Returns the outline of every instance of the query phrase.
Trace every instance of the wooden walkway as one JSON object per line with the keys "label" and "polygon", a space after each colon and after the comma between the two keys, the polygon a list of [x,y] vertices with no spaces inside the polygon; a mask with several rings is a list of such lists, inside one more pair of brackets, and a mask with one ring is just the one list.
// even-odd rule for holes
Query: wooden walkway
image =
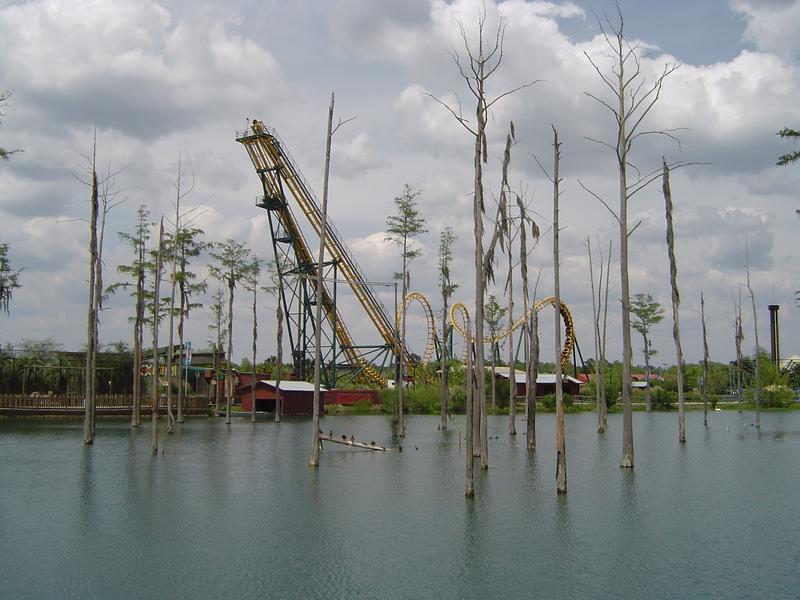
{"label": "wooden walkway", "polygon": [[368,443],[355,440],[353,436],[349,437],[343,435],[341,436],[336,436],[331,434],[320,433],[319,437],[321,442],[325,441],[354,447],[367,450],[380,451],[388,451],[389,448],[377,444],[373,441]]}

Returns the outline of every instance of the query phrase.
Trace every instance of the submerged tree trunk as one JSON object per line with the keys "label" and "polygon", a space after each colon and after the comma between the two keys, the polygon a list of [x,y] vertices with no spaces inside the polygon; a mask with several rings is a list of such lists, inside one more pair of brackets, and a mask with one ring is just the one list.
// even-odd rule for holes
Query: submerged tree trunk
{"label": "submerged tree trunk", "polygon": [[153,341],[153,364],[151,386],[152,416],[151,421],[152,425],[151,436],[151,450],[153,454],[157,454],[158,450],[158,431],[159,405],[158,380],[159,372],[158,337],[160,305],[160,285],[163,254],[163,216],[159,225],[158,243],[158,249],[156,259],[154,276],[153,323],[152,335]]}
{"label": "submerged tree trunk", "polygon": [[701,293],[701,319],[703,343],[703,385],[702,389],[704,412],[704,426],[708,427],[708,390],[709,352],[707,338],[706,322],[704,312],[704,298],[702,290]]}
{"label": "submerged tree trunk", "polygon": [[663,195],[665,199],[666,219],[666,237],[670,269],[670,280],[672,303],[673,325],[673,335],[676,351],[677,378],[679,411],[679,443],[686,443],[684,379],[684,368],[680,334],[679,306],[680,302],[677,281],[677,266],[674,249],[673,212],[673,205],[670,188],[669,171],[666,161],[662,158],[663,169],[662,180]]}
{"label": "submerged tree trunk", "polygon": [[513,314],[514,309],[513,292],[512,251],[511,244],[511,237],[509,234],[508,239],[508,322],[509,331],[508,336],[509,389],[509,415],[508,430],[510,435],[516,435],[516,383],[514,353],[513,326],[514,321]]}
{"label": "submerged tree trunk", "polygon": [[316,291],[315,324],[315,355],[314,378],[314,389],[312,415],[312,449],[309,467],[319,467],[320,431],[320,415],[319,406],[321,394],[321,364],[322,358],[321,343],[323,281],[324,256],[327,233],[327,206],[331,152],[332,128],[335,98],[332,92],[329,106],[327,126],[325,163],[323,178],[323,189],[320,240],[319,252],[315,283]]}
{"label": "submerged tree trunk", "polygon": [[[465,437],[466,471],[465,484],[465,497],[474,497],[474,454],[473,449],[474,441],[473,430],[474,408],[473,397],[474,399],[474,373],[472,361],[472,348],[468,348],[466,366],[466,404]],[[470,344],[469,339],[465,339],[465,343]]]}
{"label": "submerged tree trunk", "polygon": [[[172,254],[171,291],[170,291],[168,347],[166,358],[167,406],[167,422],[166,431],[170,434],[174,432],[174,425],[175,419],[172,408],[172,379],[173,359],[174,337],[174,317],[176,282],[176,259],[174,242],[173,240]],[[175,236],[177,240],[177,232]]]}
{"label": "submerged tree trunk", "polygon": [[177,423],[184,423],[185,382],[186,378],[185,373],[188,369],[187,358],[185,358],[184,343],[184,316],[186,308],[185,303],[185,292],[184,287],[185,283],[182,278],[179,282],[179,292],[180,298],[178,327],[179,349],[177,375],[178,383],[177,408]]}
{"label": "submerged tree trunk", "polygon": [[[598,305],[598,298],[594,282],[594,270],[590,238],[587,236],[586,243],[588,255],[590,276],[590,285],[592,297],[593,324],[594,336],[595,359],[594,363],[595,377],[595,391],[597,411],[597,429],[598,433],[604,433],[605,430],[601,405],[601,374],[600,365],[601,361],[600,356],[600,329]],[[602,259],[601,262],[601,269],[600,286],[602,289]]]}
{"label": "submerged tree trunk", "polygon": [[560,193],[559,188],[560,180],[559,176],[560,146],[557,129],[553,126],[554,139],[553,204],[553,253],[555,329],[555,368],[556,380],[555,384],[556,404],[556,486],[558,494],[566,494],[567,488],[566,456],[565,441],[563,391],[561,351],[561,314],[560,285],[559,236],[559,205]]}
{"label": "submerged tree trunk", "polygon": [[[253,318],[253,327],[252,332],[253,336],[252,347],[252,359],[251,382],[251,422],[256,423],[256,378],[257,368],[256,370],[257,350],[257,281],[254,281],[252,292],[253,296],[252,310]],[[277,389],[276,391],[276,399],[277,397]]]}
{"label": "submerged tree trunk", "polygon": [[747,277],[747,287],[750,295],[753,315],[754,339],[755,346],[754,365],[754,375],[755,379],[754,386],[755,418],[754,424],[756,428],[760,428],[760,410],[761,388],[759,342],[758,337],[758,321],[755,298],[751,283],[749,260],[749,255],[746,273]]}
{"label": "submerged tree trunk", "polygon": [[603,413],[603,433],[607,428],[607,415],[608,405],[607,401],[605,376],[606,370],[606,351],[608,316],[608,298],[610,286],[611,256],[612,255],[613,241],[609,240],[609,248],[606,266],[606,272],[605,291],[603,305],[603,324],[600,349],[601,367],[601,405]]}
{"label": "submerged tree trunk", "polygon": [[651,383],[650,372],[651,374],[650,361],[650,342],[646,333],[643,333],[644,354],[645,362],[645,380],[647,384],[645,388],[646,400],[646,411],[651,413],[653,409],[652,404],[651,388],[650,387]]}
{"label": "submerged tree trunk", "polygon": [[[538,344],[534,343],[533,334],[532,319],[536,318],[536,311],[532,311],[531,319],[525,319],[524,329],[526,342],[525,363],[526,387],[525,400],[526,438],[527,450],[532,451],[536,449],[535,416],[536,374],[535,361],[538,361]],[[524,206],[519,198],[518,205],[520,209],[520,262],[523,296],[523,310],[528,311],[530,307],[527,260],[527,238]],[[534,358],[534,345],[536,345],[536,355]]]}
{"label": "submerged tree trunk", "polygon": [[97,348],[97,311],[96,284],[98,260],[97,247],[98,190],[98,182],[93,156],[92,163],[92,183],[90,215],[89,264],[90,268],[89,281],[87,331],[87,343],[85,377],[84,424],[84,444],[89,445],[93,444],[94,438],[95,396],[96,376],[94,360]]}
{"label": "submerged tree trunk", "polygon": [[277,299],[276,318],[277,327],[276,336],[277,349],[276,356],[276,361],[275,386],[276,393],[274,418],[275,422],[280,422],[282,409],[281,404],[281,395],[280,388],[282,373],[282,364],[283,320],[283,312],[280,303],[279,295]]}
{"label": "submerged tree trunk", "polygon": [[228,277],[228,289],[229,293],[228,302],[228,330],[227,353],[227,366],[225,379],[226,411],[225,424],[231,424],[231,414],[233,399],[233,374],[231,366],[232,362],[233,313],[234,292],[235,284],[234,274],[231,270]]}
{"label": "submerged tree trunk", "polygon": [[744,338],[743,327],[741,293],[740,288],[738,302],[736,309],[735,326],[736,369],[736,373],[738,404],[738,412],[742,413],[743,387],[743,368],[742,343]]}
{"label": "submerged tree trunk", "polygon": [[441,355],[441,379],[440,402],[440,424],[439,428],[442,430],[447,430],[447,420],[449,399],[448,376],[449,367],[448,358],[448,325],[447,321],[448,303],[448,295],[443,288],[442,332]]}
{"label": "submerged tree trunk", "polygon": [[539,336],[539,326],[538,313],[534,310],[531,317],[531,347],[530,373],[528,376],[529,385],[527,403],[528,401],[527,430],[527,444],[528,450],[536,450],[536,432],[535,428],[536,412],[537,384],[540,347]]}

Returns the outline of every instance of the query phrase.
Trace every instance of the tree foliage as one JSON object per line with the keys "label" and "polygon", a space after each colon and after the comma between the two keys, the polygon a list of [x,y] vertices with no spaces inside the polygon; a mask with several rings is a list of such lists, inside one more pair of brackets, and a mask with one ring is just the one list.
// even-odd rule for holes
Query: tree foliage
{"label": "tree foliage", "polygon": [[0,309],[8,314],[14,290],[21,288],[19,276],[22,270],[15,270],[11,267],[11,263],[9,257],[10,243],[0,243]]}
{"label": "tree foliage", "polygon": [[[779,166],[786,166],[799,160],[800,160],[800,151],[794,151],[782,155],[776,164]],[[783,138],[790,138],[796,141],[800,138],[800,131],[789,128],[784,128],[776,134]]]}

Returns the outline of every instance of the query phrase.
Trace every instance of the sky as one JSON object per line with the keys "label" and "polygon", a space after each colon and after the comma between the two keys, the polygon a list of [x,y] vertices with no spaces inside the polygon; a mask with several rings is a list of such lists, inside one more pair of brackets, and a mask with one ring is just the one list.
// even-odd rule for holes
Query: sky
{"label": "sky", "polygon": [[[0,241],[9,243],[12,267],[24,269],[8,315],[0,315],[0,344],[52,337],[66,349],[81,349],[85,339],[89,189],[83,185],[95,127],[99,173],[112,173],[121,204],[108,214],[104,256],[106,282],[118,281],[117,266],[131,259],[117,232],[132,232],[137,207],[146,203],[153,219],[172,214],[179,157],[193,189],[183,201],[210,242],[236,238],[267,260],[272,254],[265,212],[254,205],[260,182],[235,133],[254,117],[275,128],[317,195],[321,196],[327,110],[331,91],[336,93],[336,116],[350,120],[334,136],[329,215],[371,281],[389,281],[401,265],[397,248],[385,241],[385,221],[405,183],[420,189],[419,208],[429,231],[419,239],[420,257],[411,264],[412,288],[427,295],[435,311],[440,307],[436,256],[440,231],[450,225],[458,237],[454,252],[455,300],[472,305],[472,144],[470,136],[428,93],[475,111],[449,53],[460,48],[459,22],[472,40],[480,4],[472,0],[232,0],[224,4],[199,0],[0,0],[0,89],[13,92],[0,123],[0,147],[23,150],[0,164]],[[740,291],[745,302],[745,349],[754,349],[753,314],[745,288],[745,265],[750,262],[761,346],[769,348],[768,304],[780,304],[781,355],[800,354],[800,313],[793,298],[800,282],[796,251],[800,166],[779,168],[774,162],[793,147],[775,134],[783,127],[800,127],[799,0],[637,1],[621,1],[627,38],[643,50],[642,69],[649,82],[667,63],[681,66],[665,80],[660,100],[648,117],[647,130],[676,129],[680,144],[663,136],[642,137],[634,144],[632,162],[645,174],[666,160],[694,163],[672,174],[683,349],[687,361],[701,359],[700,292],[705,294],[711,360],[734,359],[734,307]],[[586,93],[608,100],[607,92],[586,56],[608,65],[598,20],[617,19],[614,4],[606,0],[563,2],[485,0],[489,27],[505,22],[503,63],[488,87],[491,96],[534,80],[538,83],[499,101],[488,122],[487,227],[499,189],[501,156],[509,122],[513,120],[517,138],[508,175],[513,189],[524,192],[543,234],[530,259],[534,274],[541,270],[538,297],[552,294],[552,192],[534,157],[549,165],[553,124],[562,138],[561,295],[573,314],[583,357],[593,356],[592,311],[586,239],[596,250],[618,240],[618,228],[611,213],[579,184],[615,205],[617,177],[613,153],[593,140],[615,141],[614,117]],[[630,200],[630,221],[641,223],[630,238],[631,292],[652,294],[665,309],[665,321],[653,327],[654,364],[674,364],[663,196],[657,182]],[[132,301],[121,293],[110,298],[100,320],[102,343],[131,340]],[[612,256],[608,357],[621,357],[618,254]],[[358,344],[376,343],[379,338],[340,285],[341,313]],[[235,301],[234,359],[249,355],[251,323],[246,298],[240,292]],[[261,297],[260,356],[275,354],[272,298]],[[195,348],[208,345],[210,310],[203,308],[191,313],[186,332]],[[410,345],[419,353],[425,344],[424,315],[413,307],[408,317]],[[552,348],[553,316],[542,315],[543,345]],[[641,362],[642,342],[634,331],[634,362]],[[207,279],[207,255],[195,264],[200,277]],[[392,292],[380,292],[388,307],[393,305]],[[502,297],[503,278],[490,290]]]}

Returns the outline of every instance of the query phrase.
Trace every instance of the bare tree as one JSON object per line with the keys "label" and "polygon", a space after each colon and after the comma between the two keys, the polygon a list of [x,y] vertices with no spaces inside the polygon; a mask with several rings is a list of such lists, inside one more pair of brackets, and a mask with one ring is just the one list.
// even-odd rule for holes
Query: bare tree
{"label": "bare tree", "polygon": [[704,412],[704,426],[708,427],[708,386],[709,364],[709,351],[707,339],[707,333],[704,309],[704,298],[702,290],[701,292],[701,319],[703,343],[703,383],[702,388]]}
{"label": "bare tree", "polygon": [[[601,32],[608,47],[613,65],[605,73],[589,54],[584,53],[605,86],[610,90],[611,100],[607,101],[589,92],[584,93],[611,112],[616,124],[616,143],[587,138],[608,148],[615,154],[619,176],[619,209],[615,212],[604,199],[579,182],[581,186],[607,208],[619,224],[622,332],[623,349],[622,373],[623,429],[623,445],[620,466],[624,468],[634,468],[633,423],[631,397],[631,343],[630,300],[628,264],[628,239],[639,224],[628,227],[628,202],[636,194],[661,176],[661,168],[644,174],[631,164],[631,149],[634,141],[643,136],[660,135],[675,139],[674,130],[646,130],[644,126],[645,119],[658,101],[664,80],[677,69],[678,65],[667,63],[653,81],[647,81],[641,65],[641,48],[628,42],[624,34],[624,21],[618,5],[618,22],[611,22],[607,17],[604,24],[599,21]],[[633,167],[637,174],[634,182],[629,181],[628,167]]]}
{"label": "bare tree", "polygon": [[159,379],[159,363],[158,338],[160,319],[160,287],[164,249],[164,230],[162,217],[159,225],[158,244],[154,267],[154,276],[153,291],[154,295],[152,327],[153,357],[153,367],[151,375],[152,428],[151,433],[151,450],[154,455],[158,453],[158,439],[159,395],[158,391]]}
{"label": "bare tree", "polygon": [[744,338],[743,327],[742,308],[741,289],[739,289],[738,298],[738,302],[735,306],[735,319],[734,323],[735,331],[735,337],[737,385],[738,407],[740,413],[742,410],[743,388],[743,367],[742,344]]}
{"label": "bare tree", "polygon": [[[474,169],[473,214],[475,248],[474,255],[475,277],[475,370],[468,370],[467,387],[475,384],[474,376],[480,378],[477,387],[482,417],[486,417],[486,391],[482,381],[485,365],[483,342],[484,334],[484,314],[485,288],[483,238],[483,215],[485,211],[483,188],[483,164],[487,159],[487,145],[486,128],[489,111],[501,99],[517,91],[530,86],[536,82],[530,82],[503,92],[491,99],[488,95],[486,84],[502,65],[505,25],[501,19],[494,36],[487,41],[485,36],[487,15],[485,8],[478,13],[477,32],[477,42],[471,44],[463,24],[459,22],[461,38],[465,55],[461,55],[455,48],[450,55],[476,104],[475,111],[476,120],[473,125],[463,114],[459,103],[457,110],[429,93],[431,98],[445,108],[474,139],[473,165]],[[468,434],[467,447],[467,474],[464,494],[468,497],[474,496],[472,448],[472,436]],[[488,446],[485,436],[481,435],[481,468],[488,468]],[[475,410],[468,403],[466,428],[471,429]]]}
{"label": "bare tree", "polygon": [[597,410],[597,429],[598,433],[605,433],[605,424],[603,410],[605,407],[605,399],[602,394],[601,365],[603,359],[601,355],[600,310],[602,303],[601,293],[602,289],[603,259],[601,254],[599,282],[597,292],[595,287],[594,278],[595,269],[592,254],[590,238],[587,235],[586,242],[589,263],[590,279],[590,285],[592,296],[593,324],[595,356],[594,367],[595,373],[595,390]]}
{"label": "bare tree", "polygon": [[680,338],[680,330],[679,307],[680,301],[677,280],[677,265],[674,248],[673,213],[673,205],[670,186],[669,169],[666,160],[662,158],[663,171],[662,180],[662,187],[665,200],[666,224],[666,237],[670,269],[670,280],[672,304],[673,326],[673,338],[675,342],[679,412],[679,443],[686,443],[685,412],[684,376],[684,367],[682,350]]}
{"label": "bare tree", "polygon": [[448,306],[449,300],[454,291],[458,288],[458,284],[452,283],[450,276],[450,265],[452,261],[452,247],[456,239],[451,227],[447,226],[440,234],[440,241],[438,258],[440,290],[442,295],[442,336],[440,357],[441,371],[441,393],[440,406],[441,420],[439,428],[443,430],[447,430],[447,421],[449,398],[448,378],[449,370],[449,341],[451,328],[448,323]]}
{"label": "bare tree", "polygon": [[[525,349],[526,399],[525,409],[526,427],[526,445],[528,450],[536,450],[535,416],[536,404],[536,380],[538,369],[538,315],[536,311],[532,311],[531,317],[525,321],[524,328],[526,344]],[[516,201],[519,212],[520,250],[520,267],[522,283],[524,312],[532,306],[529,297],[528,268],[527,227],[531,226],[531,234],[535,242],[539,237],[539,228],[530,216],[521,196],[517,193]]]}
{"label": "bare tree", "polygon": [[[603,321],[600,348],[600,360],[601,358],[600,370],[601,400],[602,413],[602,431],[598,430],[600,433],[604,433],[607,428],[607,401],[605,375],[607,366],[606,355],[608,323],[608,300],[610,285],[611,260],[613,249],[613,241],[609,239],[609,246],[605,269],[605,286],[604,297],[602,305],[603,309]],[[603,257],[601,249],[600,259],[602,264]],[[603,273],[601,269],[600,278],[602,280]]]}
{"label": "bare tree", "polygon": [[257,346],[258,330],[257,307],[257,295],[259,279],[264,262],[253,253],[245,265],[242,277],[244,289],[252,294],[252,302],[251,306],[253,322],[252,333],[251,389],[251,422],[256,423],[256,404]]}
{"label": "bare tree", "polygon": [[270,280],[270,284],[262,289],[275,298],[276,306],[276,361],[274,377],[275,381],[275,399],[274,422],[281,422],[281,398],[280,387],[282,375],[283,345],[283,309],[281,303],[282,302],[280,271],[277,258],[267,262],[266,266],[268,274]]}
{"label": "bare tree", "polygon": [[329,105],[326,138],[326,144],[325,163],[323,177],[323,192],[321,212],[321,220],[320,243],[315,285],[317,302],[315,309],[315,346],[314,389],[312,415],[312,451],[309,466],[314,467],[319,466],[320,431],[319,424],[320,415],[319,408],[321,393],[321,363],[322,359],[321,344],[321,334],[324,260],[325,247],[327,236],[327,211],[332,137],[341,126],[355,117],[344,121],[340,119],[337,125],[333,128],[333,120],[335,100],[334,94],[332,91]]}
{"label": "bare tree", "polygon": [[746,269],[746,284],[751,301],[753,316],[754,338],[755,347],[754,358],[754,375],[755,379],[754,384],[755,420],[755,427],[760,429],[760,410],[761,388],[760,359],[760,355],[758,335],[758,320],[754,292],[751,283],[751,276],[749,254],[749,241],[746,241],[746,250],[747,254]]}
{"label": "bare tree", "polygon": [[555,331],[555,368],[556,380],[555,384],[556,404],[556,475],[557,494],[566,494],[567,490],[566,457],[565,444],[562,370],[561,357],[561,315],[559,245],[559,216],[560,184],[561,180],[559,176],[560,156],[560,145],[557,129],[551,125],[553,132],[554,164],[551,180],[553,185],[553,251]]}
{"label": "bare tree", "polygon": [[91,171],[91,181],[89,253],[89,272],[88,311],[85,380],[84,420],[84,444],[89,445],[93,444],[95,433],[95,401],[97,332],[97,306],[96,289],[98,272],[98,244],[97,240],[99,203],[98,180],[96,169],[96,133],[90,165]]}

